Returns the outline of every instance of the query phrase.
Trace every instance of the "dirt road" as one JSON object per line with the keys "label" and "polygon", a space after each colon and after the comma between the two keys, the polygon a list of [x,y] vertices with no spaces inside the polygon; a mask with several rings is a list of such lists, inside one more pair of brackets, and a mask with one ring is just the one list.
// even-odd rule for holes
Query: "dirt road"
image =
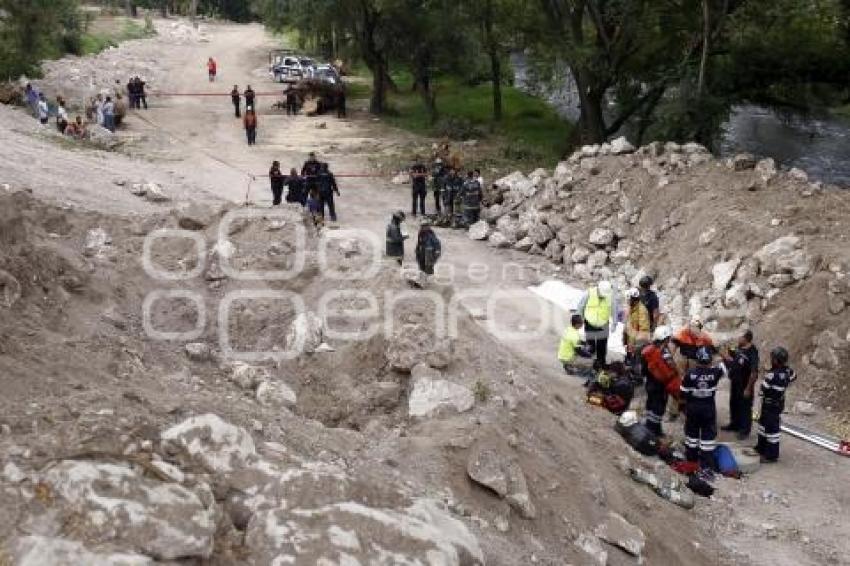
{"label": "dirt road", "polygon": [[[228,93],[235,83],[242,89],[250,83],[258,93],[281,90],[263,73],[269,48],[275,45],[259,26],[213,25],[208,28],[209,42],[163,47],[159,61],[165,79],[150,85],[150,110],[129,115],[126,134],[136,139],[125,162],[131,174],[143,171],[132,162],[138,158],[150,160],[161,172],[161,182],[180,184],[180,199],[207,201],[214,199],[241,203],[247,198],[260,206],[270,205],[271,195],[264,175],[273,159],[281,162],[283,169],[298,168],[311,150],[340,175],[341,196],[338,200],[339,228],[366,230],[383,240],[384,227],[392,210],[409,208],[409,187],[393,185],[385,177],[344,177],[349,173],[370,173],[370,158],[398,148],[417,145],[418,140],[374,121],[353,103],[351,119],[288,117],[270,107],[274,100],[264,95],[258,98],[259,132],[257,145],[248,148],[240,121],[234,117]],[[736,562],[760,565],[850,564],[850,525],[841,519],[850,505],[844,486],[850,482],[848,463],[794,440],[783,438],[783,461],[742,481],[722,480],[714,500],[700,501],[694,513],[696,533],[680,533],[669,525],[680,551],[692,550],[695,541],[717,537]],[[558,428],[537,414],[533,404],[515,409],[529,437],[555,433],[580,437],[598,450],[598,455],[558,454],[552,459],[568,469],[576,458],[605,463],[604,477],[611,478],[622,446],[611,431],[609,416],[583,404],[580,382],[564,374],[554,358],[561,324],[547,324],[538,299],[526,290],[527,286],[558,275],[545,261],[516,252],[492,250],[461,232],[439,230],[443,243],[442,276],[435,284],[488,297],[501,290],[512,293],[495,309],[497,328],[522,332],[518,340],[501,339],[501,346],[519,356],[526,369],[515,385],[537,403],[564,413]],[[634,516],[658,526],[671,522],[669,506],[622,477],[623,484],[611,489],[611,500],[636,505]],[[94,192],[75,195],[77,204],[126,213],[138,211],[137,199],[116,200],[105,207]],[[218,82],[208,83],[205,64],[209,56],[218,59]],[[528,548],[536,544],[536,534],[520,529]],[[555,516],[545,530],[558,532],[561,520]],[[548,485],[558,482],[542,473],[536,484]],[[484,301],[479,297],[468,304],[473,311],[480,310]],[[47,195],[44,187],[35,187],[37,196]],[[183,96],[157,96],[157,92],[178,93]],[[527,332],[541,325],[539,334]],[[400,467],[416,466],[414,460]],[[409,222],[412,233],[417,223]]]}

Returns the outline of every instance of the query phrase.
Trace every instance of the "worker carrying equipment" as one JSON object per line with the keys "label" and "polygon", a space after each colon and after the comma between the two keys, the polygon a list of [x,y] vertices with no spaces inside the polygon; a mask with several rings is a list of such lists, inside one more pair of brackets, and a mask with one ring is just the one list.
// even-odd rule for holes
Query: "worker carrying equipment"
{"label": "worker carrying equipment", "polygon": [[668,399],[671,394],[677,400],[680,396],[681,380],[669,347],[671,336],[670,328],[666,326],[660,326],[654,331],[652,343],[644,347],[641,353],[642,362],[646,376],[646,389],[647,395],[645,420],[647,428],[657,435],[663,435],[661,425]]}

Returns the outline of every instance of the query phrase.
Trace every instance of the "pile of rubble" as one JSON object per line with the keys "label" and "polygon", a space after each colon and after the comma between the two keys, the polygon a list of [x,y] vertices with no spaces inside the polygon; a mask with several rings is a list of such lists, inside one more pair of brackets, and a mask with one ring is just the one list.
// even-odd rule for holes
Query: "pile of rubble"
{"label": "pile of rubble", "polygon": [[[634,285],[644,273],[656,278],[662,297],[662,308],[674,325],[699,315],[711,331],[737,333],[739,329],[757,324],[762,337],[784,341],[799,353],[795,361],[811,361],[817,367],[835,369],[836,339],[848,333],[840,319],[829,320],[844,312],[849,299],[847,273],[850,263],[847,247],[836,244],[847,237],[847,227],[839,218],[850,202],[840,190],[810,182],[802,170],[781,171],[772,159],[759,160],[746,153],[721,162],[699,144],[652,143],[637,150],[622,137],[609,144],[583,147],[551,172],[540,168],[527,175],[517,171],[495,182],[486,193],[482,221],[470,227],[469,238],[486,241],[489,246],[542,256],[550,260],[569,282],[584,285],[606,278],[613,281],[621,292]],[[798,315],[804,316],[795,330],[778,326],[787,301],[806,301]],[[816,355],[801,357],[811,347],[811,337],[829,329],[829,338],[817,338]]]}

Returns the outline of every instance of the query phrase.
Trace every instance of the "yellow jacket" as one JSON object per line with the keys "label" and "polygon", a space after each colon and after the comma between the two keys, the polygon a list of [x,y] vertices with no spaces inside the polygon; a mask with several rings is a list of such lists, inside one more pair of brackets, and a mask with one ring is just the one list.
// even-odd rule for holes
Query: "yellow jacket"
{"label": "yellow jacket", "polygon": [[560,342],[558,353],[559,360],[564,363],[570,362],[575,358],[576,350],[581,342],[581,338],[578,330],[572,326],[568,326],[564,333]]}
{"label": "yellow jacket", "polygon": [[634,346],[639,343],[645,344],[651,342],[651,316],[647,308],[642,302],[638,301],[636,305],[628,305],[626,312],[626,323],[624,331],[625,333],[626,345]]}

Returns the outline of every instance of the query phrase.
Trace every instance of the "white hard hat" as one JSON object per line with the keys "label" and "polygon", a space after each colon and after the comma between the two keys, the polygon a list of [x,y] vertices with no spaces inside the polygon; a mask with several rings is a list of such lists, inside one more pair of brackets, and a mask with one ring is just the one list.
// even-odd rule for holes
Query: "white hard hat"
{"label": "white hard hat", "polygon": [[636,288],[630,288],[627,293],[627,297],[630,299],[635,299],[640,298],[640,291]]}
{"label": "white hard hat", "polygon": [[699,329],[701,330],[704,326],[704,324],[700,316],[695,316],[690,319],[689,326],[693,328]]}
{"label": "white hard hat", "polygon": [[672,334],[671,329],[667,326],[660,326],[655,329],[653,336],[653,340],[658,342],[666,340],[670,338]]}
{"label": "white hard hat", "polygon": [[606,280],[598,282],[597,288],[599,295],[605,297],[609,297],[613,294],[613,289],[611,283]]}

